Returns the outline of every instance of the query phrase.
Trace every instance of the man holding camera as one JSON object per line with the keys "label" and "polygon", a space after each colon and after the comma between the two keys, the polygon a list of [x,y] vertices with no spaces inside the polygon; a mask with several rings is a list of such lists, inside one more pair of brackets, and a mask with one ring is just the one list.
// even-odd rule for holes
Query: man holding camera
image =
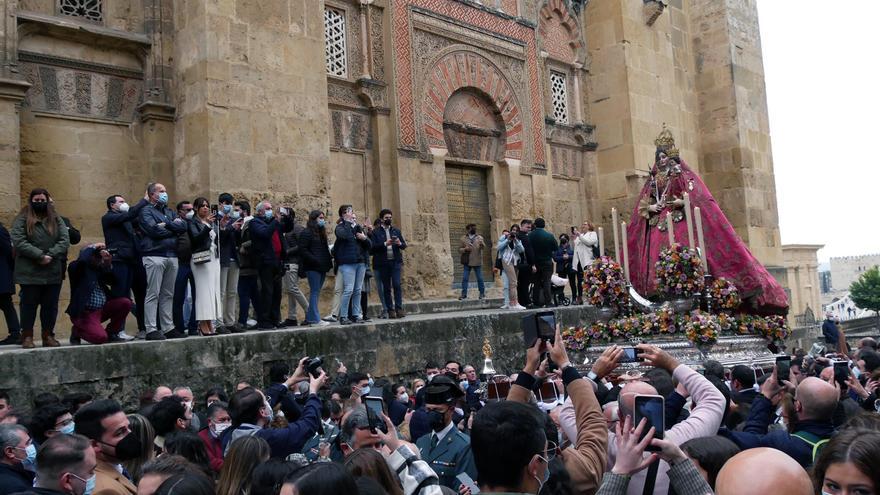
{"label": "man holding camera", "polygon": [[[92,344],[101,344],[108,341],[115,342],[122,341],[117,334],[131,309],[132,303],[128,297],[120,296],[111,298],[112,288],[116,283],[112,262],[112,255],[102,242],[88,246],[81,250],[79,257],[68,268],[71,286],[71,297],[67,311],[73,324],[72,339],[83,339]],[[102,322],[110,320],[106,328],[101,327]]]}
{"label": "man holding camera", "polygon": [[477,233],[476,225],[472,223],[466,226],[466,234],[461,237],[460,246],[461,262],[463,266],[462,291],[459,300],[467,299],[467,295],[470,271],[475,271],[477,278],[480,300],[485,299],[485,288],[481,270],[483,254],[483,250],[486,246],[483,237]]}

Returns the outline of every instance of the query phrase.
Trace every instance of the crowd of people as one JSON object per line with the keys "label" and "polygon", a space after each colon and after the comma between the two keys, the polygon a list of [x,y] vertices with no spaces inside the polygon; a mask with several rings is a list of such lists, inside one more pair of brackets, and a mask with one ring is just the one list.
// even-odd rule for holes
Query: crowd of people
{"label": "crowd of people", "polygon": [[[862,339],[859,349],[847,354],[794,351],[788,376],[740,365],[727,369],[716,361],[706,361],[699,373],[652,344],[635,346],[648,372],[619,369],[624,350],[614,344],[606,349],[584,377],[571,363],[558,332],[555,339],[539,339],[525,353],[523,368],[512,375],[478,376],[475,367],[450,359],[443,365],[427,362],[422,376],[401,384],[335,364],[331,381],[323,359],[304,357],[296,363],[275,362],[260,386],[241,381],[231,390],[212,386],[197,397],[187,384],[157,387],[140,397],[140,405],[127,413],[118,401],[84,394],[38,394],[31,405],[11,403],[9,395],[0,391],[0,494],[190,495],[457,494],[626,494],[731,495],[761,493],[804,495],[876,494],[880,489],[880,415],[877,411],[880,359],[874,339]],[[648,428],[645,418],[636,423],[642,398],[663,397],[662,420]],[[847,376],[835,374],[833,362],[847,362]]]}
{"label": "crowd of people", "polygon": [[[9,334],[0,344],[32,348],[38,307],[43,347],[59,346],[54,330],[62,284],[69,278],[71,297],[66,311],[72,323],[70,344],[116,342],[134,339],[159,340],[310,325],[349,324],[370,321],[366,309],[369,295],[374,284],[382,307],[378,318],[404,318],[401,284],[402,252],[408,246],[389,209],[382,209],[374,223],[360,222],[351,205],[341,205],[335,225],[327,225],[324,211],[312,210],[304,224],[297,221],[292,208],[261,201],[254,206],[227,193],[220,194],[215,205],[204,197],[179,202],[172,208],[167,190],[161,183],[150,183],[142,199],[131,205],[119,194],[108,197],[101,223],[105,241],[84,246],[68,265],[68,249],[82,240],[79,231],[57,212],[49,191],[35,188],[9,230],[0,223],[0,308],[4,313]],[[332,309],[323,319],[319,310],[319,296],[328,272],[336,272]],[[131,311],[135,315],[138,331],[134,338],[125,331],[125,321]],[[281,300],[285,293],[289,301],[286,319],[281,315]],[[20,297],[18,313],[12,300],[18,285]],[[308,285],[308,299],[300,288],[301,282]],[[327,238],[331,227],[335,236],[332,245]],[[297,310],[301,307],[304,318],[299,320]]]}

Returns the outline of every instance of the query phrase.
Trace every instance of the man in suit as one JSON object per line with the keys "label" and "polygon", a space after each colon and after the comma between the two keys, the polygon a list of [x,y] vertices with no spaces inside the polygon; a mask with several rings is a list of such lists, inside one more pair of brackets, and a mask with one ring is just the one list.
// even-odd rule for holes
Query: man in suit
{"label": "man in suit", "polygon": [[135,485],[122,473],[121,462],[140,456],[143,448],[138,437],[132,433],[127,416],[117,401],[108,399],[93,402],[80,408],[75,415],[75,432],[89,438],[97,457],[96,478],[94,493],[104,495],[135,495],[137,491]]}
{"label": "man in suit", "polygon": [[736,408],[728,415],[725,425],[732,430],[741,429],[741,426],[748,417],[754,399],[759,395],[758,391],[754,389],[755,379],[755,373],[750,367],[743,365],[735,365],[731,371],[731,388],[733,393],[731,399],[736,404]]}
{"label": "man in suit", "polygon": [[[130,298],[133,292],[137,309],[135,314],[139,332],[145,332],[143,309],[146,287],[145,283],[146,279],[135,230],[135,223],[140,212],[149,203],[147,194],[136,204],[130,207],[122,195],[117,194],[106,198],[107,211],[101,219],[104,240],[108,249],[115,250],[112,262],[112,267],[117,280],[117,285],[112,288],[111,298],[123,297]],[[123,340],[129,340],[129,337],[121,326],[117,331],[116,336]]]}
{"label": "man in suit", "polygon": [[417,440],[416,445],[420,451],[421,457],[438,475],[440,484],[457,491],[461,483],[456,477],[461,473],[466,473],[473,479],[477,479],[477,472],[470,446],[470,438],[459,431],[453,423],[454,403],[465,394],[456,382],[444,375],[438,375],[426,387],[426,407],[432,431]]}

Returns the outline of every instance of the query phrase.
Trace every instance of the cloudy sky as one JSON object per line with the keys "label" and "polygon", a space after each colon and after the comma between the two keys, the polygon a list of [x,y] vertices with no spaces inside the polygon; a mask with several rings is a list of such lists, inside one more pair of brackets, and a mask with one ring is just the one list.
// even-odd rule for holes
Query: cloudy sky
{"label": "cloudy sky", "polygon": [[805,243],[826,245],[819,253],[820,262],[835,256],[880,253],[880,93],[880,25],[880,0],[845,0],[833,2],[818,0],[758,0],[758,6],[766,80],[782,242],[786,244]]}

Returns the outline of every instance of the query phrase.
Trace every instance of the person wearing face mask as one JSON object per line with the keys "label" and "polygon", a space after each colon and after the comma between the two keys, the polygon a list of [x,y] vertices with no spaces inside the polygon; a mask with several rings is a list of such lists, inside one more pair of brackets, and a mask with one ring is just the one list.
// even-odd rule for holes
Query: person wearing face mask
{"label": "person wearing face mask", "polygon": [[[134,205],[130,206],[122,195],[116,195],[108,196],[106,201],[107,211],[102,217],[101,221],[105,244],[109,250],[115,252],[112,263],[113,272],[116,277],[117,283],[112,287],[111,298],[123,297],[130,298],[134,293],[134,299],[138,309],[135,314],[139,331],[144,331],[143,308],[145,293],[145,277],[144,270],[135,232],[135,224],[140,210],[148,204],[147,194]],[[121,340],[128,340],[132,338],[125,333],[124,326],[119,328],[116,334]]]}
{"label": "person wearing face mask", "polygon": [[325,326],[330,324],[321,319],[318,305],[320,292],[326,278],[326,274],[332,267],[331,255],[329,250],[326,229],[325,214],[319,210],[314,210],[310,212],[306,226],[300,234],[298,241],[298,253],[301,259],[302,267],[308,281],[310,294],[304,325],[312,325]]}
{"label": "person wearing face mask", "polygon": [[477,234],[477,229],[475,224],[468,224],[465,229],[465,235],[461,236],[459,252],[461,257],[460,261],[463,267],[462,282],[462,290],[459,300],[467,299],[467,294],[470,272],[475,271],[477,279],[480,300],[485,299],[485,287],[482,272],[483,251],[486,246],[485,242],[482,236]]}
{"label": "person wearing face mask", "polygon": [[33,337],[37,308],[40,307],[40,315],[43,347],[56,347],[60,345],[54,337],[54,329],[58,308],[58,303],[65,266],[66,253],[70,245],[68,230],[50,202],[51,197],[46,189],[34,189],[29,196],[28,202],[13,222],[10,233],[15,253],[14,282],[20,286],[21,346],[27,349],[34,347]]}
{"label": "person wearing face mask", "polygon": [[[340,302],[339,319],[340,324],[344,325],[361,322],[363,318],[363,308],[361,308],[361,290],[366,269],[364,261],[372,246],[371,242],[358,223],[351,205],[342,205],[339,209],[339,215],[342,220],[335,228],[334,256],[338,267],[338,275],[341,275],[343,282],[343,289]],[[351,305],[351,314],[349,314],[349,305]]]}
{"label": "person wearing face mask", "polygon": [[270,446],[272,459],[285,459],[289,454],[301,452],[306,442],[314,436],[321,424],[321,402],[317,394],[327,380],[327,374],[323,371],[316,377],[309,375],[309,394],[299,419],[288,423],[285,428],[269,428],[274,418],[274,412],[263,393],[251,386],[235,392],[230,402],[230,409],[233,425],[232,430],[222,437],[224,451],[227,455],[229,447],[238,438],[249,436],[256,436],[264,439]]}
{"label": "person wearing face mask", "polygon": [[[377,270],[382,289],[383,313],[380,317],[395,318],[401,318],[405,316],[402,306],[401,276],[403,260],[402,251],[408,246],[399,228],[393,225],[393,214],[391,210],[386,208],[381,210],[378,218],[380,223],[378,227],[374,229],[371,236],[373,259],[373,267]],[[392,300],[392,288],[394,293]]]}
{"label": "person wearing face mask", "polygon": [[258,308],[259,304],[257,258],[256,254],[252,248],[250,224],[253,219],[250,203],[242,200],[235,203],[235,211],[240,211],[240,222],[235,222],[236,234],[237,252],[239,263],[239,276],[237,289],[239,301],[238,316],[238,321],[232,330],[234,334],[256,329],[256,325],[249,325],[248,322],[251,305],[253,305],[254,313],[259,314]]}
{"label": "person wearing face mask", "polygon": [[220,277],[220,288],[222,304],[222,313],[215,326],[219,328],[224,328],[232,331],[236,323],[236,298],[240,267],[239,266],[236,236],[240,230],[243,220],[240,208],[234,206],[234,197],[228,193],[221,193],[218,198],[219,208],[218,215],[219,237],[219,254],[221,270]]}
{"label": "person wearing face mask", "polygon": [[38,447],[47,441],[47,439],[60,434],[73,434],[75,427],[73,417],[70,413],[68,407],[60,403],[48,404],[36,410],[34,413],[29,426],[31,434],[35,443]]}
{"label": "person wearing face mask", "polygon": [[[172,314],[174,325],[174,330],[165,333],[165,337],[171,339],[184,338],[188,335],[198,335],[197,322],[195,313],[197,292],[191,262],[194,245],[188,230],[196,217],[193,203],[188,200],[184,200],[177,203],[176,208],[178,218],[182,220],[187,227],[187,231],[177,236],[178,271],[175,278],[174,287],[173,309]],[[189,315],[185,321],[184,314]]]}
{"label": "person wearing face mask", "polygon": [[195,407],[194,400],[194,395],[191,388],[187,386],[177,386],[172,390],[172,395],[179,397],[183,403],[184,407],[186,407],[191,414],[190,428],[193,432],[197,432],[201,430],[203,424],[197,414],[193,413]]}
{"label": "person wearing face mask", "polygon": [[426,406],[431,432],[418,439],[416,445],[421,453],[421,457],[437,474],[441,485],[457,490],[461,483],[456,477],[459,473],[466,473],[473,479],[478,479],[477,472],[470,444],[470,438],[459,431],[453,423],[454,403],[464,395],[458,384],[447,376],[442,375],[434,378],[426,387]]}
{"label": "person wearing face mask", "polygon": [[208,455],[212,471],[219,473],[223,465],[223,449],[221,437],[232,424],[231,417],[229,413],[227,404],[222,402],[215,402],[208,408],[207,415],[207,421],[208,427],[197,433],[205,445]]}
{"label": "person wearing face mask", "polygon": [[94,493],[105,495],[135,495],[137,490],[133,483],[123,474],[121,462],[141,456],[142,446],[138,436],[132,433],[128,419],[118,402],[110,399],[106,399],[93,402],[82,407],[74,417],[76,433],[84,436],[90,440],[91,447],[96,453],[97,465],[95,469],[96,478]]}
{"label": "person wearing face mask", "polygon": [[28,489],[33,485],[34,473],[37,450],[30,437],[26,428],[20,425],[6,424],[0,424],[0,475],[0,495],[7,495]]}
{"label": "person wearing face mask", "polygon": [[410,397],[405,386],[400,383],[394,385],[391,389],[393,393],[392,396],[393,399],[388,406],[388,415],[392,422],[396,426],[400,426],[405,419],[406,414],[409,410],[411,406]]}
{"label": "person wearing face mask", "polygon": [[354,372],[347,375],[347,380],[351,391],[350,398],[358,404],[362,403],[362,398],[370,394],[370,378],[365,374],[358,372]]}
{"label": "person wearing face mask", "polygon": [[139,244],[147,280],[147,287],[144,305],[144,322],[146,333],[145,340],[165,340],[166,335],[161,332],[170,332],[174,329],[173,308],[176,281],[178,269],[178,236],[186,232],[186,223],[183,219],[176,217],[173,211],[168,207],[169,199],[165,186],[159,183],[152,183],[147,186],[148,204],[142,208],[138,216],[138,224],[141,234]]}
{"label": "person wearing face mask", "polygon": [[[130,298],[123,296],[112,298],[113,288],[118,282],[112,264],[113,257],[102,242],[83,248],[77,260],[70,264],[69,269],[71,288],[70,303],[66,310],[72,321],[71,342],[79,343],[81,339],[93,344],[102,344],[106,342],[119,342],[124,341],[118,337],[118,331],[122,326],[132,307],[132,302]],[[106,327],[102,327],[102,322],[110,320]]]}
{"label": "person wearing face mask", "polygon": [[40,449],[36,459],[39,467],[36,472],[36,477],[33,487],[15,495],[92,495],[95,491],[97,477],[95,471],[97,464],[96,455],[87,438],[81,435],[72,434],[54,437],[46,442]]}
{"label": "person wearing face mask", "polygon": [[282,265],[287,246],[286,241],[272,205],[269,201],[262,201],[257,205],[255,217],[250,223],[250,229],[260,285],[259,291],[260,297],[258,320],[258,329],[263,330],[270,330],[281,327],[281,315],[280,311],[282,280],[283,271]]}

